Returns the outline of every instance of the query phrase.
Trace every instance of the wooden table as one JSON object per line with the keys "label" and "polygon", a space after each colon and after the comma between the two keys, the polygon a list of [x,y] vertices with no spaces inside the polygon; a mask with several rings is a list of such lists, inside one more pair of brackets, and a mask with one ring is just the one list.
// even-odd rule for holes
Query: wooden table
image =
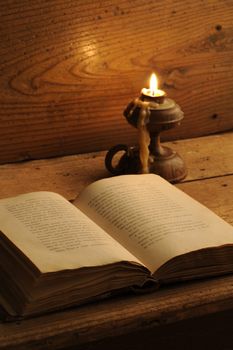
{"label": "wooden table", "polygon": [[[233,275],[205,280],[173,285],[169,286],[149,295],[125,296],[112,299],[16,323],[0,324],[0,349],[15,349],[19,350],[36,349],[138,349],[144,348],[149,349],[161,348],[166,349],[203,349],[209,346],[215,349],[233,349],[233,281]],[[188,166],[188,176],[178,187],[204,204],[233,225],[233,132],[225,134],[180,141],[170,143],[184,158]],[[0,197],[2,198],[29,191],[46,190],[58,192],[72,201],[84,186],[95,180],[108,176],[104,166],[104,158],[105,152],[45,160],[41,160],[15,164],[1,165],[0,170]]]}

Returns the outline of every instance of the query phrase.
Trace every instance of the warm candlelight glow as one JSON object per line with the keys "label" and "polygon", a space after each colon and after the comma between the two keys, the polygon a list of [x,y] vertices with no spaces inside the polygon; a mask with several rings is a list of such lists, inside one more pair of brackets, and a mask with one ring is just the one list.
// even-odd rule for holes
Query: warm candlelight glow
{"label": "warm candlelight glow", "polygon": [[149,89],[145,88],[142,89],[142,94],[149,97],[161,97],[165,95],[165,92],[163,90],[159,90],[158,87],[158,80],[154,72],[151,76],[150,81],[150,87]]}
{"label": "warm candlelight glow", "polygon": [[151,76],[150,81],[150,89],[152,96],[155,96],[156,94],[157,89],[158,91],[158,81],[156,76],[154,72]]}

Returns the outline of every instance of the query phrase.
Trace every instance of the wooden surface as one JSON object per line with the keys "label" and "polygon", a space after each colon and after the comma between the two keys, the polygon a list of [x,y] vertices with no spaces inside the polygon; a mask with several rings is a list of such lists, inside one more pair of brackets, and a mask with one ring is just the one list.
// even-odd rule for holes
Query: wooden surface
{"label": "wooden surface", "polygon": [[194,1],[190,0],[177,1],[173,0],[152,1],[144,0],[49,0],[13,0],[7,1],[1,0],[0,29],[0,163],[101,150],[121,142],[134,143],[136,139],[136,132],[123,118],[122,111],[131,99],[137,97],[142,87],[146,87],[151,72],[156,71],[160,79],[161,86],[182,108],[185,114],[185,118],[180,127],[166,134],[165,138],[176,139],[204,135],[232,129],[233,87],[232,73],[233,47],[233,2],[229,0]]}
{"label": "wooden surface", "polygon": [[[55,313],[43,317],[24,321],[20,323],[0,324],[0,349],[8,350],[11,349],[18,350],[33,349],[60,349],[76,345],[76,350],[88,343],[114,338],[117,342],[118,337],[135,332],[140,332],[178,322],[179,321],[217,312],[218,311],[233,308],[233,277],[231,276],[197,282],[190,284],[186,283],[182,285],[172,286],[162,289],[155,293],[146,295],[125,297],[105,301],[63,312]],[[128,349],[132,348],[134,343],[132,338],[130,348],[128,344]],[[118,344],[119,349],[124,348],[124,344]],[[102,349],[107,349],[103,342]],[[115,341],[112,339],[111,349]],[[140,349],[142,349],[142,343],[140,343]],[[154,349],[154,343],[153,346],[149,349]]]}
{"label": "wooden surface", "polygon": [[[117,349],[128,350],[133,348],[137,350],[142,348],[153,349],[160,344],[161,348],[168,349],[204,349],[211,344],[212,349],[229,350],[233,342],[232,332],[233,328],[233,276],[223,276],[223,277],[169,286],[151,294],[135,296],[125,296],[80,307],[29,320],[25,320],[20,323],[0,324],[0,349],[8,350],[43,349]],[[233,133],[206,137],[170,143],[185,159],[189,169],[189,176],[177,186],[210,208],[233,225],[233,164],[232,160],[233,148]],[[34,190],[49,190],[61,193],[69,200],[73,200],[83,187],[91,182],[107,175],[103,167],[104,152],[99,153],[28,162],[20,164],[4,165],[0,166],[0,197],[4,197]]]}

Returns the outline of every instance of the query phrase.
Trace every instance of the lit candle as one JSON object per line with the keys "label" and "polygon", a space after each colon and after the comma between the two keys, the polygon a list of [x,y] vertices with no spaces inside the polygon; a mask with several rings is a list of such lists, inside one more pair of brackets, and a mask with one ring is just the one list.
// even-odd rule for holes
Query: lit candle
{"label": "lit candle", "polygon": [[163,90],[158,89],[158,80],[154,72],[151,76],[150,81],[150,88],[143,88],[141,91],[143,97],[148,98],[158,103],[162,103],[164,101],[165,93]]}

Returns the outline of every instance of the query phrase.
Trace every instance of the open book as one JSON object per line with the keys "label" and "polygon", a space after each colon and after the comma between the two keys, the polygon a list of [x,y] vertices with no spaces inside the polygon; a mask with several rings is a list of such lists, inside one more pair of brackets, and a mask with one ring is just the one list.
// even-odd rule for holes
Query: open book
{"label": "open book", "polygon": [[49,192],[35,192],[0,200],[0,303],[9,314],[25,316],[38,314],[83,303],[110,292],[131,288],[142,289],[152,285],[157,288],[160,284],[233,272],[233,227],[202,205],[157,175],[147,175],[128,175],[100,180],[88,186],[73,204],[57,194]]}

